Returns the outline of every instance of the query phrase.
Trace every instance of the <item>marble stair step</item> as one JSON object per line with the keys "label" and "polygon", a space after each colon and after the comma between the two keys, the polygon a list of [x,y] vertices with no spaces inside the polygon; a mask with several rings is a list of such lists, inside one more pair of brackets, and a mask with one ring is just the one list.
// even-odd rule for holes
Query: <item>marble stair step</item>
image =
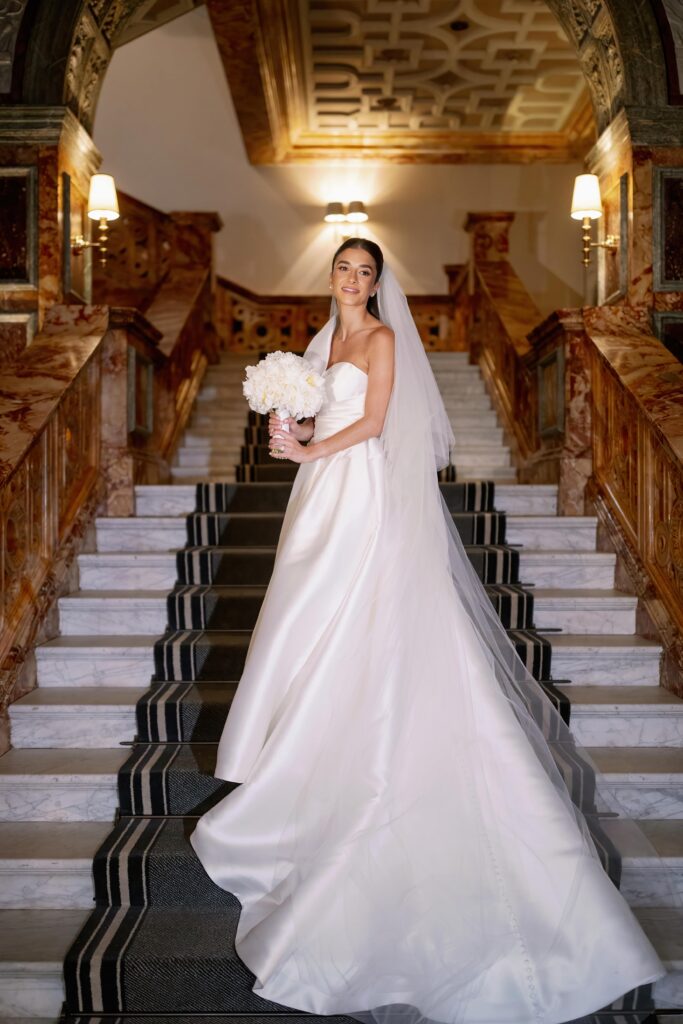
{"label": "marble stair step", "polygon": [[175,465],[181,466],[194,464],[197,454],[217,456],[224,460],[228,460],[232,464],[240,462],[243,448],[241,441],[237,443],[228,443],[225,437],[220,434],[205,438],[205,443],[201,445],[189,445],[184,442],[177,450],[175,454]]}
{"label": "marble stair step", "polygon": [[94,687],[147,687],[154,672],[154,647],[158,635],[99,635],[95,636],[60,636],[35,647],[38,687],[61,687],[65,686]]}
{"label": "marble stair step", "polygon": [[[669,1010],[683,1005],[683,912],[680,908],[636,907],[634,913],[667,969],[667,974],[654,984],[654,1006]],[[657,1018],[658,1024],[664,1024],[664,1019],[658,1013]],[[677,1019],[679,1024],[681,1020],[680,1014]]]}
{"label": "marble stair step", "polygon": [[660,686],[655,685],[641,686],[605,685],[558,684],[558,688],[566,694],[571,703],[570,728],[578,743],[583,746],[644,746],[683,747],[683,700]]}
{"label": "marble stair step", "polygon": [[193,430],[200,426],[216,427],[228,434],[238,436],[248,426],[248,408],[245,403],[244,408],[227,408],[219,402],[214,405],[195,406],[188,422],[188,428]]}
{"label": "marble stair step", "polygon": [[585,747],[597,769],[603,776],[610,810],[637,819],[683,819],[683,758],[679,747],[612,746]]}
{"label": "marble stair step", "polygon": [[80,748],[115,749],[134,739],[136,732],[136,704],[148,687],[38,687],[11,705],[9,711],[12,744],[14,749],[55,748]]}
{"label": "marble stair step", "polygon": [[515,484],[513,485],[500,485],[495,488],[494,502],[496,510],[514,514],[537,515],[557,515],[557,485]]}
{"label": "marble stair step", "polygon": [[166,592],[174,586],[177,578],[176,556],[173,551],[167,552],[111,552],[82,554],[78,556],[79,578],[81,589],[85,591],[114,590],[134,590],[151,589]]}
{"label": "marble stair step", "polygon": [[[240,461],[242,453],[241,449],[237,452],[224,448],[219,440],[205,446],[179,449],[176,458],[176,463],[172,468],[172,474],[187,469],[196,472],[219,472],[232,473]],[[511,459],[509,449],[496,442],[490,445],[471,443],[463,443],[454,447],[452,454],[452,462],[458,467],[469,470],[476,470],[480,477],[488,475],[490,470],[510,467]],[[262,464],[281,464],[266,453],[258,460]]]}
{"label": "marble stair step", "polygon": [[117,782],[118,771],[129,755],[129,747],[119,747],[115,749],[72,748],[68,749],[12,749],[0,758],[0,822],[39,821],[65,822],[86,821],[112,822],[118,805]]}
{"label": "marble stair step", "polygon": [[537,550],[595,551],[597,527],[597,518],[590,516],[549,516],[527,515],[508,515],[507,541],[512,545],[520,545]]}
{"label": "marble stair step", "polygon": [[[160,485],[137,485],[135,489],[136,517],[173,516],[185,516],[196,509],[196,489],[193,485],[164,484]],[[557,500],[557,485],[533,485],[516,484],[498,486],[495,490],[496,509],[516,513],[528,510],[536,514],[554,514]],[[258,503],[254,503],[251,497],[273,491],[273,485],[263,484],[236,485],[236,491],[241,488],[241,492],[249,497],[251,503],[242,505],[238,511],[258,511]],[[287,484],[279,486],[277,510],[284,512],[291,487]]]}
{"label": "marble stair step", "polygon": [[471,366],[478,370],[478,365],[469,362],[469,352],[465,351],[460,351],[454,352],[437,350],[439,351],[428,351],[427,355],[433,370],[437,367],[462,366]]}
{"label": "marble stair step", "polygon": [[[188,839],[196,824],[196,818],[179,816],[160,822],[153,840],[143,832],[148,821],[139,817],[121,817],[99,857],[96,887],[98,902],[106,904],[109,891],[108,880],[110,875],[137,880],[143,864],[149,893],[163,893],[164,905],[214,907],[231,903],[230,899],[208,881]],[[601,825],[620,853],[622,860],[621,892],[633,907],[669,907],[677,905],[678,897],[683,889],[683,820],[636,820],[604,818]],[[141,886],[131,884],[120,895],[117,889],[116,905],[142,902]],[[175,885],[170,889],[164,882],[172,873]],[[154,895],[146,897],[154,905]],[[135,845],[130,839],[137,834]]]}
{"label": "marble stair step", "polygon": [[468,467],[456,467],[458,471],[458,482],[464,483],[480,481],[484,477],[495,484],[511,484],[517,479],[517,469],[513,466],[498,466],[487,468],[482,471],[478,465]]}
{"label": "marble stair step", "polygon": [[203,405],[210,402],[219,402],[224,403],[236,408],[248,409],[248,405],[240,383],[213,383],[203,384],[197,396],[197,405]]}
{"label": "marble stair step", "polygon": [[497,445],[494,449],[482,448],[468,448],[463,446],[454,448],[451,456],[452,462],[459,470],[470,473],[475,470],[481,477],[488,477],[489,472],[495,473],[500,470],[514,469],[511,464],[510,450]]}
{"label": "marble stair step", "polygon": [[55,1020],[59,1017],[65,995],[63,976],[63,962],[67,952],[84,924],[89,912],[81,909],[54,910],[0,910],[0,1018],[45,1018]]}
{"label": "marble stair step", "polygon": [[541,588],[546,587],[574,589],[583,588],[612,590],[615,582],[616,554],[610,552],[534,550],[530,548],[520,549],[520,581]]}
{"label": "marble stair step", "polygon": [[622,858],[622,870],[620,891],[632,908],[656,908],[680,906],[683,898],[683,819],[664,819],[636,820],[623,818],[611,819],[605,818],[602,822],[603,829],[614,843]]}
{"label": "marble stair step", "polygon": [[635,631],[637,598],[615,590],[592,591],[584,589],[536,588],[534,592],[534,623],[537,629],[558,628],[568,633],[615,634],[632,635]]}
{"label": "marble stair step", "polygon": [[194,467],[171,467],[171,476],[172,480],[185,484],[193,484],[209,482],[217,482],[221,481],[232,482],[236,481],[236,472],[234,470],[217,470],[209,472],[200,472]]}
{"label": "marble stair step", "polygon": [[167,625],[166,592],[162,590],[116,591],[92,591],[82,590],[73,594],[59,598],[58,605],[59,610],[60,632],[63,637],[108,635],[114,633],[122,637],[139,634],[162,634]]}
{"label": "marble stair step", "polygon": [[491,411],[493,408],[490,397],[485,394],[480,395],[466,395],[462,396],[448,395],[444,396],[444,406],[449,418],[454,414],[466,414],[470,416],[474,416]]}
{"label": "marble stair step", "polygon": [[452,398],[459,399],[465,396],[483,396],[487,394],[484,382],[480,377],[476,377],[473,375],[460,379],[454,378],[449,380],[439,377],[437,381],[444,402],[448,399]]}
{"label": "marble stair step", "polygon": [[174,551],[186,544],[186,525],[184,519],[178,516],[114,517],[116,516],[95,518],[97,552],[129,551],[131,552]]}
{"label": "marble stair step", "polygon": [[591,685],[657,686],[659,682],[660,664],[662,650],[660,644],[639,636],[616,636],[593,634],[550,634],[546,635],[552,647],[552,674],[555,679],[567,679],[576,684]]}
{"label": "marble stair step", "polygon": [[161,515],[165,516],[172,515],[184,516],[195,508],[196,502],[196,489],[193,485],[171,484],[159,484],[155,485],[135,485],[135,513],[136,517]]}
{"label": "marble stair step", "polygon": [[174,473],[178,469],[191,469],[196,470],[211,469],[224,469],[229,472],[241,461],[242,453],[242,448],[230,448],[224,445],[220,439],[216,439],[212,444],[204,447],[181,447],[177,452],[172,470]]}
{"label": "marble stair step", "polygon": [[0,910],[25,910],[92,909],[94,897],[92,862],[97,851],[111,830],[110,822],[4,822],[0,828]]}

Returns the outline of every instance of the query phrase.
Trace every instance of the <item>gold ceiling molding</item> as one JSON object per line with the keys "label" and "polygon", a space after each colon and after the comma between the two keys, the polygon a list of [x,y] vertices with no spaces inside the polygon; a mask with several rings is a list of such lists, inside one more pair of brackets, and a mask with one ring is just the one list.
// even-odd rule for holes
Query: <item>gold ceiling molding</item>
{"label": "gold ceiling molding", "polygon": [[396,0],[250,0],[236,17],[221,0],[207,1],[251,163],[330,161],[353,158],[413,163],[441,163],[567,161],[584,155],[596,137],[591,106],[577,54],[546,4],[538,0]]}

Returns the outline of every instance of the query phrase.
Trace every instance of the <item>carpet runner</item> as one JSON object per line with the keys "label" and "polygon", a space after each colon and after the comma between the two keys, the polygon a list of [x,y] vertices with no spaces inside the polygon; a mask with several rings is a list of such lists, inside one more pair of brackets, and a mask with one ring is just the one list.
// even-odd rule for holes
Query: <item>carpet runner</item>
{"label": "carpet runner", "polygon": [[[239,1022],[325,1020],[334,1024],[353,1024],[348,1017],[316,1018],[266,1001],[250,991],[254,978],[234,952],[234,935],[240,908],[235,897],[212,885],[187,842],[197,818],[234,786],[213,777],[217,743],[243,668],[250,636],[272,571],[275,549],[296,466],[262,463],[266,419],[251,413],[238,482],[197,484],[195,509],[187,518],[187,545],[177,553],[177,583],[167,597],[168,629],[154,647],[155,676],[137,707],[137,735],[129,757],[118,774],[119,818],[94,859],[95,908],[65,959],[67,1024],[160,1024],[206,1020]],[[505,544],[506,514],[496,511],[494,483],[457,483],[451,466],[439,484],[470,559],[522,659],[539,683],[538,707],[544,708],[543,690],[569,722],[570,704],[551,678],[551,645],[533,628],[534,594],[519,581],[519,552]],[[592,773],[574,746],[555,744],[552,751],[569,787],[585,809],[604,865],[617,885],[619,881],[619,858],[594,815]],[[651,995],[648,987],[630,994],[606,1016],[594,1015],[581,1024],[651,1024]]]}

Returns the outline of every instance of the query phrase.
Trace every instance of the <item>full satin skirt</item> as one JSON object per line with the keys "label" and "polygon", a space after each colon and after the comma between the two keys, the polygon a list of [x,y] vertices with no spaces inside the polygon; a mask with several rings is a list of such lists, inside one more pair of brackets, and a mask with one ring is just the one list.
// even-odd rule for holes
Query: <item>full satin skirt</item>
{"label": "full satin skirt", "polygon": [[[295,1009],[382,1022],[427,1020],[468,1024],[558,1024],[599,1009],[630,989],[662,976],[662,965],[628,907],[588,847],[573,815],[542,768],[492,670],[491,662],[457,596],[447,571],[423,552],[418,536],[408,548],[395,531],[386,504],[384,455],[379,439],[373,438],[326,458],[299,466],[286,512],[272,576],[253,634],[243,675],[220,743],[216,776],[243,783],[201,818],[190,840],[208,875],[243,904],[236,937],[237,953],[254,975],[257,995]],[[319,418],[315,438],[337,431],[362,412],[362,383],[352,371],[335,374],[353,384]]]}

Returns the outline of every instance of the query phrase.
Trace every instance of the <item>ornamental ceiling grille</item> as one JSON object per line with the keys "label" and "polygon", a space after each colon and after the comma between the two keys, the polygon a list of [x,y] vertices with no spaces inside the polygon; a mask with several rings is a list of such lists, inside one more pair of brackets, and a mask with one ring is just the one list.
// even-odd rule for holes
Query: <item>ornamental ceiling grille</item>
{"label": "ornamental ceiling grille", "polygon": [[438,131],[546,133],[562,131],[585,96],[584,80],[575,52],[543,0],[367,0],[299,0],[299,16],[304,69],[307,127],[314,132],[388,131],[403,133]]}

